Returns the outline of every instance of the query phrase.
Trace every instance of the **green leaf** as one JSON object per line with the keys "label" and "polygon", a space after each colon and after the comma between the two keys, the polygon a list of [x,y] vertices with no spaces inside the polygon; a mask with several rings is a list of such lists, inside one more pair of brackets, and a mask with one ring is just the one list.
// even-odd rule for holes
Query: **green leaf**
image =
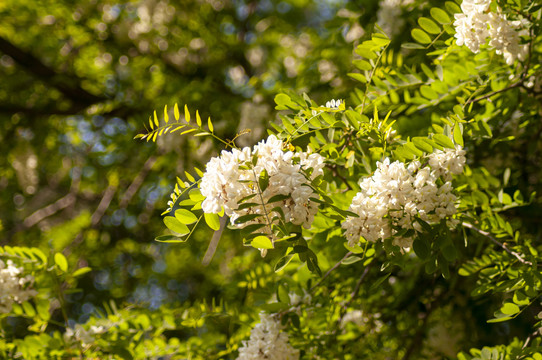
{"label": "green leaf", "polygon": [[159,122],[156,111],[154,111],[154,122],[156,127],[160,126],[159,125]]}
{"label": "green leaf", "polygon": [[189,197],[192,201],[197,202],[203,201],[205,198],[201,193],[199,189],[191,189],[189,192]]}
{"label": "green leaf", "polygon": [[368,46],[364,43],[365,44],[358,45],[356,48],[355,53],[359,55],[368,59],[374,59],[378,58],[378,56],[375,51],[372,50],[372,46]]}
{"label": "green leaf", "polygon": [[279,284],[277,288],[277,298],[280,302],[288,304],[290,303],[290,299],[288,293],[288,289],[283,284]]}
{"label": "green leaf", "polygon": [[420,259],[424,260],[428,258],[430,254],[430,250],[428,245],[425,241],[418,237],[414,240],[413,245],[413,249],[415,253]]}
{"label": "green leaf", "polygon": [[255,248],[262,249],[272,249],[274,248],[273,244],[270,239],[266,236],[259,235],[251,241],[251,246]]}
{"label": "green leaf", "polygon": [[266,169],[263,169],[260,174],[259,176],[258,183],[261,191],[263,192],[268,188],[269,182],[269,177],[268,173]]}
{"label": "green leaf", "polygon": [[188,234],[190,232],[187,226],[179,221],[176,217],[171,216],[167,216],[165,217],[164,217],[163,221],[167,228],[174,232],[179,234],[184,235]]}
{"label": "green leaf", "polygon": [[460,125],[459,123],[456,123],[453,130],[453,134],[454,142],[459,145],[463,147],[464,145],[463,138],[461,130]]}
{"label": "green leaf", "polygon": [[179,121],[180,115],[178,105],[179,104],[175,103],[174,108],[174,116],[176,121]]}
{"label": "green leaf", "polygon": [[442,253],[444,257],[446,260],[451,262],[455,260],[457,256],[456,250],[454,246],[452,244],[448,244],[442,248]]}
{"label": "green leaf", "polygon": [[289,196],[291,195],[287,195],[279,194],[271,197],[267,202],[267,204],[270,204],[276,202],[285,200],[291,197]]}
{"label": "green leaf", "polygon": [[423,84],[420,88],[420,93],[426,98],[430,100],[438,99],[438,95],[435,90],[433,90],[430,86],[424,85]]}
{"label": "green leaf", "polygon": [[201,118],[199,114],[199,112],[200,111],[196,110],[196,122],[199,128],[200,126],[201,128],[202,123]]}
{"label": "green leaf", "polygon": [[353,264],[359,261],[363,260],[364,259],[358,256],[349,256],[349,257],[341,261],[341,264],[344,265],[348,265]]}
{"label": "green leaf", "polygon": [[509,315],[514,315],[520,312],[520,310],[519,306],[513,303],[506,303],[501,307],[500,311],[504,314]]}
{"label": "green leaf", "polygon": [[247,222],[256,218],[259,217],[264,216],[260,214],[249,214],[241,216],[235,220],[235,224],[241,224]]}
{"label": "green leaf", "polygon": [[155,241],[165,243],[177,243],[186,242],[187,238],[182,238],[177,236],[171,235],[163,235],[155,238]]}
{"label": "green leaf", "polygon": [[191,212],[185,209],[179,209],[175,211],[175,216],[181,223],[186,225],[191,224],[197,221],[198,217]]}
{"label": "green leaf", "polygon": [[190,121],[190,115],[187,105],[185,105],[184,110],[185,116],[185,120],[188,124]]}
{"label": "green leaf", "polygon": [[425,47],[417,43],[415,43],[408,42],[406,43],[401,44],[402,49],[403,48],[410,49],[425,49]]}
{"label": "green leaf", "polygon": [[424,17],[422,17],[418,19],[418,23],[422,29],[431,34],[439,34],[441,31],[440,27],[433,21],[431,19]]}
{"label": "green leaf", "polygon": [[513,317],[509,315],[504,314],[499,311],[498,311],[494,313],[495,318],[493,319],[487,320],[487,323],[495,323],[507,321],[513,319]]}
{"label": "green leaf", "polygon": [[456,147],[455,146],[451,140],[450,138],[445,135],[441,134],[435,134],[432,139],[439,145],[440,145],[444,147],[453,149]]}
{"label": "green leaf", "polygon": [[167,109],[167,105],[165,105],[164,110],[164,120],[166,124],[169,122],[169,117]]}
{"label": "green leaf", "polygon": [[405,149],[406,150],[412,153],[416,156],[420,157],[423,156],[423,152],[418,149],[413,143],[406,143],[403,145]]}
{"label": "green leaf", "polygon": [[212,133],[214,130],[214,128],[210,117],[208,117],[208,127],[210,132]]}
{"label": "green leaf", "polygon": [[92,269],[89,267],[84,267],[77,269],[72,275],[73,277],[77,277],[85,274],[91,271]]}
{"label": "green leaf", "polygon": [[416,137],[412,139],[412,143],[419,149],[427,153],[431,153],[433,151],[433,147],[430,144],[427,138],[420,137]]}
{"label": "green leaf", "polygon": [[367,81],[364,75],[359,73],[347,73],[347,77],[348,76],[360,82],[364,83],[368,82]]}
{"label": "green leaf", "polygon": [[431,43],[431,39],[429,35],[427,33],[420,29],[416,28],[417,29],[413,29],[411,32],[412,37],[418,42],[422,44],[427,44]]}
{"label": "green leaf", "polygon": [[360,70],[364,71],[368,71],[372,70],[372,66],[368,61],[362,60],[353,60],[352,62],[354,66]]}
{"label": "green leaf", "polygon": [[292,101],[290,97],[288,95],[284,94],[280,93],[282,94],[277,94],[274,99],[274,100],[277,105],[287,107]]}
{"label": "green leaf", "polygon": [[431,16],[437,21],[442,24],[447,24],[451,22],[450,17],[449,17],[447,12],[439,8],[432,8],[430,11]]}
{"label": "green leaf", "polygon": [[30,317],[34,317],[36,314],[36,312],[33,306],[27,301],[26,301],[22,303],[22,306],[24,310],[24,313]]}
{"label": "green leaf", "polygon": [[213,230],[218,231],[220,228],[220,222],[219,217],[217,214],[213,214],[205,213],[204,216],[205,221],[208,226]]}
{"label": "green leaf", "polygon": [[66,257],[61,253],[57,253],[54,255],[54,259],[55,263],[61,271],[66,272],[67,272],[68,268],[68,263]]}
{"label": "green leaf", "polygon": [[288,254],[290,255],[286,255],[279,259],[275,265],[274,270],[276,272],[278,272],[282,270],[290,263],[294,256],[294,254]]}
{"label": "green leaf", "polygon": [[460,13],[463,11],[461,9],[455,2],[451,1],[446,1],[445,4],[445,6],[448,11],[449,12],[453,14]]}
{"label": "green leaf", "polygon": [[51,315],[49,311],[50,305],[51,305],[49,301],[45,299],[35,299],[36,307],[37,312],[41,319],[45,320],[46,321],[50,319]]}

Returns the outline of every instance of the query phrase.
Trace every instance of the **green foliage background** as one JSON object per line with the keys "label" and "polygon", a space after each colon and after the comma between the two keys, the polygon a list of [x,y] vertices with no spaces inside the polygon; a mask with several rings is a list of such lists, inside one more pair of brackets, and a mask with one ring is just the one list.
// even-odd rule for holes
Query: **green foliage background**
{"label": "green foliage background", "polygon": [[[508,67],[499,55],[487,50],[476,54],[453,44],[453,14],[460,11],[456,2],[418,1],[403,7],[403,30],[389,41],[376,27],[378,1],[153,1],[61,1],[5,0],[0,2],[0,75],[0,241],[6,258],[13,258],[36,276],[39,298],[14,308],[12,316],[0,318],[0,358],[234,358],[242,340],[247,338],[260,310],[283,311],[293,345],[303,350],[305,358],[335,359],[458,358],[509,359],[537,357],[542,275],[537,264],[540,244],[542,131],[540,89],[523,86],[531,76],[541,82],[540,1],[496,1],[511,14],[528,14],[533,24],[529,62]],[[202,263],[213,232],[203,226],[182,244],[158,243],[153,238],[168,233],[160,218],[178,177],[183,181],[225,147],[216,138],[174,134],[157,137],[156,142],[133,140],[152,121],[164,122],[163,106],[168,104],[170,122],[176,102],[183,117],[185,103],[194,122],[196,108],[204,121],[211,116],[216,137],[230,140],[247,128],[252,130],[236,139],[239,146],[250,146],[266,136],[268,128],[288,138],[288,127],[299,123],[302,112],[333,98],[346,100],[346,111],[333,113],[312,128],[301,127],[294,145],[303,148],[309,143],[329,159],[333,174],[324,179],[337,207],[346,210],[353,195],[358,179],[371,173],[382,155],[408,161],[425,150],[415,145],[432,134],[442,134],[466,145],[469,168],[455,180],[461,199],[460,210],[475,228],[460,228],[447,237],[448,251],[435,247],[405,254],[384,245],[375,245],[339,267],[322,280],[296,257],[281,273],[273,270],[282,253],[271,251],[263,260],[257,250],[245,247],[238,232],[226,229],[210,263]],[[319,215],[307,237],[324,274],[347,254],[338,219]],[[109,327],[90,344],[72,345],[61,335],[75,323]],[[389,148],[383,147],[381,128],[375,128],[390,111],[399,142]],[[311,294],[313,307],[302,305],[293,312],[287,293]],[[311,137],[311,131],[338,121],[340,136]],[[363,310],[364,324],[340,323],[347,312]],[[507,322],[486,323],[507,314],[514,318]]]}

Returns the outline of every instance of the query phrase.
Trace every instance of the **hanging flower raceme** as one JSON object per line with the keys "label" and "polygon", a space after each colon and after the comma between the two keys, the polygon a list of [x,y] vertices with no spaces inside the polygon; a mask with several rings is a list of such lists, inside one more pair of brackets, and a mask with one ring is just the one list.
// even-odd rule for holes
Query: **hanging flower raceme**
{"label": "hanging flower raceme", "polygon": [[491,0],[464,0],[461,6],[463,13],[455,14],[454,26],[456,30],[456,42],[458,46],[466,45],[473,53],[478,53],[481,45],[486,44],[486,41],[489,37],[489,45],[495,49],[497,54],[503,55],[507,64],[512,65],[516,59],[524,60],[528,52],[528,44],[520,44],[520,36],[528,35],[527,26],[529,22],[525,19],[514,21],[509,21],[503,13],[490,11]]}
{"label": "hanging flower raceme", "polygon": [[24,268],[16,267],[10,259],[6,262],[0,260],[0,313],[8,313],[12,310],[13,303],[22,303],[37,295],[37,291],[30,288],[34,280],[33,276],[29,275],[24,276]]}
{"label": "hanging flower raceme", "polygon": [[264,359],[275,360],[295,360],[299,359],[299,351],[290,345],[288,339],[288,334],[281,331],[282,327],[279,321],[272,315],[268,315],[264,313],[260,313],[261,322],[254,327],[251,331],[250,339],[247,341],[243,341],[243,346],[239,348],[239,355],[237,360],[260,360]]}
{"label": "hanging flower raceme", "polygon": [[[269,225],[277,222],[280,217],[284,214],[284,221],[309,228],[318,209],[318,204],[309,198],[318,198],[318,194],[309,186],[310,182],[323,173],[324,161],[323,157],[318,154],[311,154],[304,152],[283,151],[283,142],[272,135],[266,141],[262,141],[251,149],[247,147],[240,150],[222,151],[221,155],[210,160],[201,181],[200,190],[205,199],[202,204],[203,211],[207,213],[219,213],[223,207],[226,215],[230,216],[232,225],[239,227],[244,227],[250,224],[262,224]],[[252,219],[241,224],[237,224],[236,220],[245,215],[254,215]],[[263,231],[270,235],[272,231],[268,229]]]}
{"label": "hanging flower raceme", "polygon": [[[382,162],[377,162],[377,169],[372,176],[362,180],[360,184],[361,190],[353,199],[349,210],[359,215],[359,217],[349,216],[341,226],[346,230],[345,234],[350,246],[356,246],[362,237],[368,241],[373,242],[391,237],[397,233],[396,227],[408,230],[412,229],[421,233],[422,228],[416,220],[416,216],[429,223],[437,223],[445,218],[449,226],[455,226],[456,220],[449,218],[456,213],[455,203],[457,199],[452,192],[453,188],[451,183],[452,175],[462,173],[465,162],[465,151],[458,146],[455,150],[437,150],[428,156],[428,166],[421,167],[420,161],[414,161],[408,166],[398,161],[392,162],[387,158]],[[397,236],[393,239],[395,244],[402,247],[410,247],[414,238]]]}

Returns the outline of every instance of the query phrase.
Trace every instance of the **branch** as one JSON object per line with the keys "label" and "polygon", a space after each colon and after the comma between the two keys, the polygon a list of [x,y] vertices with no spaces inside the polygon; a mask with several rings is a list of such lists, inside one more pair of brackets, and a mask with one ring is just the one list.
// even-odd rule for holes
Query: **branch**
{"label": "branch", "polygon": [[515,88],[521,86],[523,82],[521,81],[519,81],[509,86],[499,90],[495,91],[492,92],[483,96],[468,101],[465,105],[469,105],[468,104],[477,102],[482,100],[487,99],[494,95],[507,91],[513,88]]}
{"label": "branch", "polygon": [[349,251],[344,257],[331,268],[327,271],[325,275],[321,278],[319,282],[310,289],[310,292],[312,292],[329,276],[332,271],[336,269],[341,265],[342,261],[346,259],[348,257],[353,254],[353,253]]}
{"label": "branch", "polygon": [[462,226],[471,229],[488,238],[495,244],[502,248],[503,249],[509,254],[513,256],[519,261],[524,264],[531,266],[533,265],[532,262],[526,260],[522,258],[520,254],[511,250],[504,244],[500,242],[488,232],[485,231],[480,229],[469,223],[462,222]]}
{"label": "branch", "polygon": [[156,157],[151,155],[144,164],[142,169],[134,179],[126,191],[123,195],[119,207],[122,208],[126,208],[128,204],[142,184],[145,178],[149,172],[156,161]]}
{"label": "branch", "polygon": [[[375,262],[372,262],[366,266],[361,276],[358,280],[354,289],[350,295],[350,297],[347,303],[345,303],[341,310],[339,318],[337,322],[338,327],[342,322],[348,308],[352,302],[359,292],[362,283],[365,278],[369,272],[374,263]],[[336,331],[339,330],[337,326]]]}
{"label": "branch", "polygon": [[327,165],[325,166],[331,170],[332,170],[333,176],[338,178],[344,182],[348,189],[349,190],[353,190],[352,186],[350,185],[345,177],[340,174],[338,170],[336,165],[330,166],[332,165]]}
{"label": "branch", "polygon": [[0,51],[8,55],[22,67],[27,71],[43,81],[47,84],[51,85],[57,89],[65,96],[76,104],[83,108],[89,105],[103,101],[108,99],[90,93],[81,87],[81,80],[75,76],[66,74],[60,74],[50,67],[46,65],[39,59],[30,53],[23,50],[4,38],[0,36]]}
{"label": "branch", "polygon": [[26,218],[23,222],[23,226],[26,228],[30,228],[44,219],[66,208],[75,203],[76,199],[76,194],[71,192],[66,195],[55,202],[43,208],[36,211]]}
{"label": "branch", "polygon": [[202,265],[205,266],[209,265],[215,253],[224,230],[225,229],[228,217],[223,215],[220,219],[220,226],[219,230],[215,231],[212,237],[206,252],[202,261]]}
{"label": "branch", "polygon": [[441,305],[440,302],[447,296],[449,292],[443,291],[431,302],[427,305],[425,313],[422,324],[417,330],[405,354],[401,360],[408,360],[413,355],[415,350],[421,346],[423,342],[423,337],[427,329],[428,321],[433,311]]}
{"label": "branch", "polygon": [[539,330],[536,330],[528,336],[522,347],[522,351],[523,350],[528,347],[529,344],[533,338],[539,335]]}
{"label": "branch", "polygon": [[113,199],[115,193],[118,187],[115,186],[108,186],[106,189],[98,206],[92,215],[91,220],[91,225],[94,226],[98,225],[100,221],[104,215],[110,204]]}

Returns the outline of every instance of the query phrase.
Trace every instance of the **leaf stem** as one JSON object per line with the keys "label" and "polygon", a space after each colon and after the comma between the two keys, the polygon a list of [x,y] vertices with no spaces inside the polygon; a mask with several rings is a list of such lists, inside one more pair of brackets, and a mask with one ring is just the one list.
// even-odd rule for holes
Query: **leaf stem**
{"label": "leaf stem", "polygon": [[321,285],[326,278],[330,275],[332,271],[336,269],[341,265],[342,261],[349,257],[349,256],[353,254],[350,250],[349,252],[347,252],[343,258],[336,263],[333,267],[329,269],[319,281],[318,283],[313,286],[310,290],[310,292],[313,292],[317,287]]}
{"label": "leaf stem", "polygon": [[484,231],[469,223],[464,222],[460,223],[465,227],[473,230],[486,237],[492,241],[492,242],[500,247],[504,250],[509,254],[513,256],[519,261],[523,264],[531,266],[533,265],[533,263],[522,258],[519,253],[516,252],[511,250],[504,244],[500,242],[488,232]]}

